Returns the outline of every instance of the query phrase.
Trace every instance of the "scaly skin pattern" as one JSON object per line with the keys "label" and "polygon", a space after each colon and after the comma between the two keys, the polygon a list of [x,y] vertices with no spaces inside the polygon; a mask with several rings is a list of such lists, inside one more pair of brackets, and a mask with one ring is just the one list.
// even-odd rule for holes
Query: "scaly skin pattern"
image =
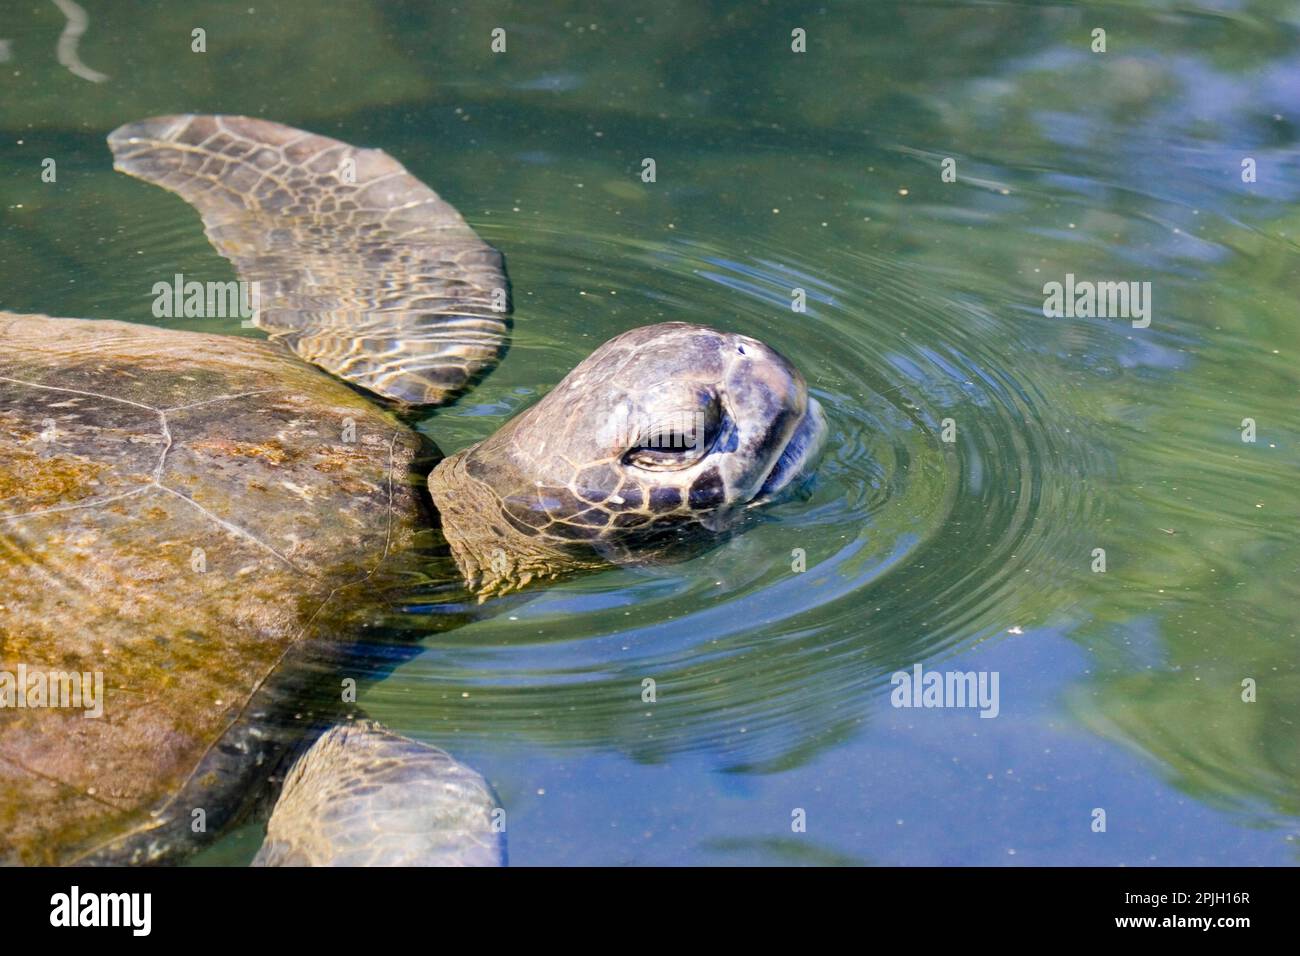
{"label": "scaly skin pattern", "polygon": [[293,765],[267,826],[267,837],[253,865],[272,866],[498,866],[505,864],[504,820],[496,798],[486,780],[442,750],[392,733],[371,721],[343,724],[327,732]]}
{"label": "scaly skin pattern", "polygon": [[[514,418],[485,441],[444,459],[429,477],[430,493],[441,515],[444,534],[467,582],[484,597],[606,564],[648,561],[688,551],[702,539],[736,525],[747,507],[762,500],[770,477],[796,471],[817,451],[825,431],[824,420],[798,371],[773,349],[751,338],[684,323],[666,323],[632,330],[602,345],[537,404]],[[665,435],[690,430],[689,447],[678,453],[663,447]]]}
{"label": "scaly skin pattern", "polygon": [[214,248],[233,263],[241,280],[257,284],[261,308],[254,321],[305,360],[374,393],[409,404],[442,404],[497,364],[508,335],[509,287],[501,255],[481,240],[450,205],[386,154],[261,119],[216,115],[160,116],[124,125],[108,136],[117,169],[178,194],[198,211]]}
{"label": "scaly skin pattern", "polygon": [[296,646],[349,633],[351,609],[364,603],[368,581],[426,519],[408,476],[420,443],[415,435],[360,395],[267,343],[117,323],[0,313],[0,640],[0,673],[100,672],[103,680],[102,717],[66,706],[0,707],[0,862],[163,861],[193,847],[193,810],[204,810],[208,833],[219,831],[258,762],[274,758],[273,716],[302,702],[275,695],[270,677]]}
{"label": "scaly skin pattern", "polygon": [[[284,348],[359,387],[405,404],[439,404],[463,390],[497,361],[506,338],[507,285],[501,258],[441,199],[386,155],[258,119],[186,115],[130,123],[109,136],[118,169],[175,192],[198,209],[211,242],[259,292],[268,343],[122,324],[0,313],[0,704],[0,862],[156,862],[173,860],[234,822],[301,732],[293,719],[338,678],[341,649],[369,609],[427,518],[410,479],[421,439],[361,395],[292,358]],[[458,570],[479,600],[593,567],[672,556],[735,526],[747,508],[770,499],[811,463],[826,431],[820,410],[790,362],[752,338],[679,322],[632,330],[599,348],[539,403],[433,471],[428,485]],[[398,862],[409,847],[393,835],[424,826],[419,860],[499,862],[500,840],[479,837],[489,795],[477,776],[442,753],[369,726],[330,732],[292,772],[262,862]],[[86,674],[104,684],[98,707],[51,706],[14,682],[22,674]],[[437,827],[410,807],[422,790],[447,797]]]}

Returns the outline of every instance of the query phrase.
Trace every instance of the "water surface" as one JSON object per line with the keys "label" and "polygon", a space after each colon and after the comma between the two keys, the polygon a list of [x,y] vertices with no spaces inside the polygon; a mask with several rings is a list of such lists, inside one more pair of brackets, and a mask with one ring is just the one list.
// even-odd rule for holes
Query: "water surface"
{"label": "water surface", "polygon": [[[149,322],[150,289],[160,279],[232,277],[181,200],[113,173],[103,136],[121,122],[163,112],[248,112],[387,150],[446,197],[507,257],[516,303],[514,342],[503,364],[472,394],[419,424],[448,453],[480,439],[544,393],[601,341],[636,325],[681,318],[762,337],[798,364],[830,417],[833,436],[810,497],[778,507],[751,531],[683,565],[612,570],[535,593],[467,626],[445,632],[418,602],[395,621],[419,650],[362,696],[367,711],[399,731],[443,746],[490,777],[506,809],[512,863],[1294,864],[1300,815],[1297,457],[1300,5],[1288,2],[1061,4],[832,3],[816,13],[777,4],[732,9],[700,4],[354,4],[307,18],[267,5],[87,3],[80,58],[110,78],[94,84],[59,65],[54,47],[64,19],[53,5],[25,4],[1,17],[0,308]],[[1000,713],[891,707],[890,674],[924,668],[999,673]],[[1066,278],[1151,283],[1152,319],[1044,317],[1044,284]],[[245,863],[260,838],[252,828],[208,851],[206,862]],[[244,334],[235,320],[172,321],[172,326]],[[492,28],[507,30],[507,53],[490,53]],[[207,29],[207,53],[190,52],[193,27]],[[57,183],[40,181],[43,158],[57,159]],[[790,51],[793,28],[807,30],[807,53]],[[1094,28],[1107,30],[1107,52],[1090,50]],[[643,159],[655,159],[656,182],[641,181]]]}

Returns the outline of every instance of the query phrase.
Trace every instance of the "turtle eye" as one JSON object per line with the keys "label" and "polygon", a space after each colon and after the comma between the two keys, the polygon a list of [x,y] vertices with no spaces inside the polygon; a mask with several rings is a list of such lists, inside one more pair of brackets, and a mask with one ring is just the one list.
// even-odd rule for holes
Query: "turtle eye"
{"label": "turtle eye", "polygon": [[689,413],[668,415],[652,423],[642,431],[639,440],[624,453],[623,460],[625,464],[648,470],[671,470],[685,468],[701,460],[712,446],[719,432],[720,414],[716,397],[711,395],[702,396],[700,404]]}
{"label": "turtle eye", "polygon": [[695,436],[683,431],[670,431],[649,437],[646,442],[631,449],[624,455],[624,461],[635,466],[652,470],[659,470],[679,468],[698,460],[702,455],[702,447]]}

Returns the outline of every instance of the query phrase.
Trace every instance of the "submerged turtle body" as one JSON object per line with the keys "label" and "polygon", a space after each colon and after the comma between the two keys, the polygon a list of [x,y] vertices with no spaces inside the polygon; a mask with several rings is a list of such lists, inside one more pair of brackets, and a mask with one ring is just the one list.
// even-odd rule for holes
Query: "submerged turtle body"
{"label": "submerged turtle body", "polygon": [[[458,580],[460,605],[587,569],[654,558],[732,528],[751,506],[771,500],[810,466],[825,433],[825,421],[795,367],[757,340],[680,322],[642,328],[605,343],[541,401],[487,439],[450,457],[419,487],[420,437],[357,388],[404,406],[442,404],[497,362],[507,334],[508,285],[500,255],[479,239],[454,209],[387,155],[265,121],[239,117],[171,116],[131,123],[109,135],[117,168],[177,193],[199,211],[211,242],[261,294],[256,321],[272,342],[95,321],[0,313],[0,863],[172,861],[242,818],[307,729],[296,717],[316,703],[337,708],[352,644],[387,575],[401,581],[418,532],[443,519],[444,576]],[[327,731],[292,767],[268,827],[261,863],[496,863],[505,860],[492,793],[481,777],[438,750],[358,720]]]}
{"label": "submerged turtle body", "polygon": [[199,212],[211,243],[258,292],[257,325],[306,360],[377,395],[412,404],[442,404],[497,364],[508,333],[509,287],[501,255],[476,235],[454,208],[387,154],[261,119],[233,116],[180,115],[158,117],[124,125],[108,136],[117,169],[178,194]]}
{"label": "submerged turtle body", "polygon": [[0,858],[46,863],[100,857],[145,860],[169,856],[201,809],[208,827],[218,827],[242,778],[239,766],[257,762],[256,694],[292,647],[332,634],[388,555],[408,548],[412,532],[426,520],[408,476],[419,445],[415,434],[361,395],[266,343],[119,323],[0,314],[0,656],[0,672],[10,675],[89,674],[87,698],[101,673],[103,699],[78,707],[29,700],[33,685],[13,687],[0,719]]}
{"label": "submerged turtle body", "polygon": [[481,776],[438,748],[417,744],[370,721],[356,721],[331,728],[293,767],[267,825],[267,836],[253,866],[368,866],[372,865],[493,866],[505,864],[502,818],[495,796]]}
{"label": "submerged turtle body", "polygon": [[[257,118],[186,115],[158,117],[122,126],[108,137],[117,169],[177,193],[199,212],[209,238],[255,295],[255,323],[271,335],[271,343],[121,324],[0,313],[0,862],[149,861],[172,859],[239,817],[260,788],[248,785],[303,735],[293,718],[324,669],[302,665],[351,637],[384,562],[408,549],[413,532],[431,522],[410,469],[421,443],[416,434],[357,391],[304,364],[304,360],[384,399],[429,406],[447,401],[495,364],[507,337],[508,285],[499,253],[481,241],[453,208],[388,155]],[[27,706],[29,675],[51,675],[102,675],[101,717],[70,707]],[[430,748],[402,739],[416,761]]]}

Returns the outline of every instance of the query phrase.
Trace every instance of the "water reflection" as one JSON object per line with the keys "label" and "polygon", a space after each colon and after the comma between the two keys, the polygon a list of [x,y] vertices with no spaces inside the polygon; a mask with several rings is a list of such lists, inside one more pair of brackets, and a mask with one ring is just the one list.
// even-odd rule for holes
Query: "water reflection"
{"label": "water reflection", "polygon": [[[172,12],[99,14],[80,51],[88,63],[113,63],[112,82],[90,86],[17,56],[58,17],[5,24],[21,75],[0,110],[5,217],[0,237],[6,308],[149,321],[147,292],[160,276],[228,277],[183,206],[110,174],[100,131],[149,113],[210,108],[258,113],[385,147],[454,202],[508,256],[518,307],[512,352],[479,390],[419,426],[448,451],[477,440],[544,393],[603,339],[638,324],[683,318],[756,334],[796,361],[828,413],[834,434],[811,497],[775,509],[746,534],[685,565],[613,571],[530,596],[456,630],[438,631],[436,593],[387,621],[418,653],[367,692],[367,707],[396,727],[474,756],[525,806],[529,761],[574,760],[561,783],[572,795],[599,785],[635,804],[633,781],[666,767],[679,781],[664,799],[696,822],[674,859],[792,860],[789,838],[700,795],[763,774],[787,803],[835,768],[839,793],[881,792],[798,850],[809,861],[968,862],[1003,853],[1009,828],[1057,833],[1048,862],[1109,862],[1048,803],[1008,803],[974,771],[954,793],[949,750],[974,765],[1007,748],[1026,778],[1063,772],[1045,750],[1070,753],[1084,790],[1121,771],[1139,780],[1148,810],[1194,821],[1206,844],[1227,853],[1258,823],[1294,830],[1300,809],[1296,451],[1296,94],[1300,89],[1300,4],[1249,2],[1199,5],[864,4],[809,13],[770,4],[718,14],[695,3],[564,17],[510,8],[511,56],[492,60],[482,51],[502,12],[375,5],[350,37],[286,18],[229,23],[249,51],[194,72],[124,35],[176,30]],[[917,663],[1000,667],[1013,699],[981,740],[881,711],[890,672]],[[1067,275],[1152,282],[1155,314],[1148,330],[1121,320],[1044,318],[1042,287]],[[595,845],[584,859],[626,859],[623,839],[596,832],[576,814],[545,817],[560,834],[537,839],[538,859],[564,858],[568,845]],[[1125,862],[1179,862],[1179,836],[1152,827],[1131,838]],[[911,841],[890,828],[916,811],[944,822]],[[62,156],[59,187],[44,188],[29,174],[43,155]],[[278,47],[298,42],[304,52],[297,70],[270,69]],[[794,20],[809,32],[809,53],[794,61],[787,43]],[[1078,742],[1081,728],[1140,756],[1135,770],[1108,745]],[[1107,29],[1108,53],[1088,50],[1093,26]],[[644,156],[657,158],[658,183],[637,178]],[[1241,701],[1242,679],[1258,682],[1257,703]],[[1258,441],[1241,441],[1242,419],[1258,422]],[[807,313],[790,311],[793,288],[807,293]],[[1171,787],[1203,804],[1179,811]],[[1257,181],[1242,182],[1243,158],[1256,160]],[[1106,549],[1106,573],[1091,570],[1095,548]],[[939,176],[947,157],[956,159],[957,182]],[[657,701],[642,701],[644,679],[656,680]]]}

